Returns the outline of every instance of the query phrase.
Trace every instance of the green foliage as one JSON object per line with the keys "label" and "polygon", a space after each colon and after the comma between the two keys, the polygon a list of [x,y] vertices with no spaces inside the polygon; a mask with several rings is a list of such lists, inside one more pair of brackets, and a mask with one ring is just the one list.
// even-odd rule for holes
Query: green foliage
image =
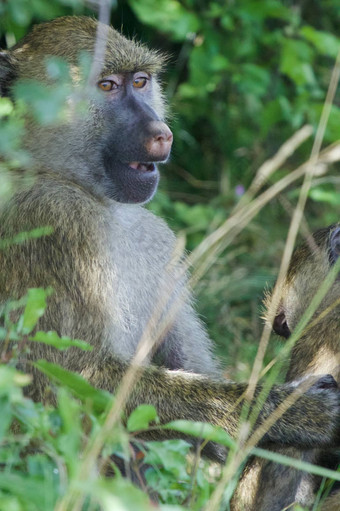
{"label": "green foliage", "polygon": [[39,318],[44,314],[46,306],[46,290],[37,288],[28,290],[26,301],[25,309],[23,314],[21,317],[22,321],[20,321],[19,329],[25,335],[29,334],[35,326]]}
{"label": "green foliage", "polygon": [[182,420],[176,420],[178,421],[173,421],[167,424],[164,428],[183,433],[183,434],[188,435],[199,438],[203,438],[208,441],[213,441],[225,446],[231,448],[235,447],[235,444],[228,434],[222,429],[211,425],[206,423],[195,422]]}
{"label": "green foliage", "polygon": [[57,86],[51,89],[47,89],[43,84],[39,84],[34,81],[22,81],[17,86],[15,92],[16,97],[23,101],[29,110],[38,121],[42,124],[46,124],[54,123],[63,118],[63,107],[69,91],[67,88],[59,87]]}
{"label": "green foliage", "polygon": [[60,350],[64,350],[68,348],[73,346],[85,350],[90,351],[94,348],[84,341],[70,338],[66,336],[59,336],[55,331],[51,331],[47,332],[37,331],[34,336],[29,338],[31,340],[44,343],[55,347]]}
{"label": "green foliage", "polygon": [[21,117],[19,108],[15,108],[12,102],[7,98],[0,97],[0,155],[1,155],[9,159],[15,158],[24,160],[22,151],[20,145],[20,141],[23,131],[23,122]]}
{"label": "green foliage", "polygon": [[189,444],[182,440],[170,440],[162,442],[152,442],[148,443],[148,450],[145,461],[151,465],[158,468],[147,471],[146,475],[148,484],[160,495],[162,501],[171,504],[179,504],[184,501],[191,489],[191,476],[187,469],[188,468],[186,458],[190,448]]}
{"label": "green foliage", "polygon": [[324,190],[320,188],[316,188],[311,190],[309,195],[314,201],[319,202],[323,202],[327,203],[331,207],[335,207],[339,206],[340,202],[340,194],[339,192],[333,193],[335,192],[331,191]]}
{"label": "green foliage", "polygon": [[40,227],[31,230],[27,232],[21,232],[9,239],[4,239],[0,240],[0,248],[3,249],[13,244],[17,244],[22,243],[30,239],[38,238],[52,233],[53,231],[51,227]]}
{"label": "green foliage", "polygon": [[[72,73],[68,65],[63,59],[56,57],[50,57],[46,59],[46,68],[48,79],[51,81],[49,87],[38,80],[23,80],[16,83],[13,91],[16,101],[17,109],[21,107],[24,112],[29,112],[41,125],[45,125],[62,123],[67,117],[69,107],[71,103],[74,110],[74,114],[81,114],[83,105],[80,95],[76,95],[72,87],[76,84],[84,84],[87,80],[91,63],[88,55],[85,53],[79,56],[79,61],[77,71],[77,76],[74,76],[72,82]],[[8,109],[6,103],[4,107]]]}
{"label": "green foliage", "polygon": [[83,378],[79,375],[64,369],[58,365],[50,363],[44,360],[40,360],[33,365],[49,377],[54,381],[63,385],[73,392],[74,395],[80,399],[86,400],[90,400],[92,408],[101,412],[106,410],[113,400],[109,393],[94,388]]}
{"label": "green foliage", "polygon": [[153,406],[144,404],[137,407],[131,414],[128,419],[127,424],[127,431],[132,432],[148,429],[150,422],[154,421],[157,417],[157,413],[155,408]]}
{"label": "green foliage", "polygon": [[166,33],[170,34],[173,40],[184,40],[189,32],[195,32],[199,29],[200,25],[198,17],[186,9],[176,0],[159,0],[156,10],[154,0],[146,0],[141,3],[137,0],[131,0],[129,3],[132,8],[136,13],[138,17],[143,23],[150,24],[154,26],[162,26],[162,30]]}

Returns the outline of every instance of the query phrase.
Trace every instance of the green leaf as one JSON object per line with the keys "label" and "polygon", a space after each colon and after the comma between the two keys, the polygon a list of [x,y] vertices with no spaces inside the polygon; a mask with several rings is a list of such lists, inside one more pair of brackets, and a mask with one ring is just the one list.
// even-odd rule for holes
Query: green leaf
{"label": "green leaf", "polygon": [[266,102],[263,108],[261,116],[262,116],[261,125],[261,136],[266,137],[270,129],[276,124],[284,120],[286,121],[290,121],[292,114],[292,109],[290,104],[287,98],[283,96],[280,96],[275,99],[271,101]]}
{"label": "green leaf", "polygon": [[64,387],[58,390],[58,407],[62,420],[62,431],[59,433],[56,441],[60,451],[62,453],[67,464],[69,473],[71,477],[76,474],[78,463],[78,457],[81,446],[83,432],[81,425],[81,404],[78,399],[71,396],[69,392]]}
{"label": "green leaf", "polygon": [[340,39],[333,34],[317,30],[310,26],[304,26],[300,31],[301,35],[307,40],[313,44],[317,50],[321,55],[327,55],[335,58],[340,50]]}
{"label": "green leaf", "polygon": [[148,428],[151,421],[155,421],[157,418],[157,413],[155,407],[151,405],[143,404],[135,409],[130,415],[127,422],[127,428],[129,432],[139,431]]}
{"label": "green leaf", "polygon": [[276,452],[270,451],[265,450],[261,448],[254,448],[250,453],[262,458],[270,460],[283,465],[288,466],[295,468],[299,470],[303,470],[309,473],[318,475],[322,477],[328,478],[340,481],[340,472],[335,471],[307,462],[281,454]]}
{"label": "green leaf", "polygon": [[15,237],[0,240],[0,248],[6,248],[14,244],[20,244],[25,242],[31,239],[35,239],[44,236],[49,235],[53,233],[53,228],[49,226],[37,228],[29,231],[25,231],[21,232],[14,236]]}
{"label": "green leaf", "polygon": [[146,24],[150,25],[163,32],[172,34],[174,40],[184,40],[189,33],[197,32],[201,24],[198,16],[186,10],[181,3],[176,0],[158,0],[156,9],[154,0],[144,0],[141,2],[138,0],[130,0],[129,4],[141,21]]}
{"label": "green leaf", "polygon": [[[48,495],[48,479],[27,477],[21,475],[2,471],[0,479],[0,489],[8,491],[10,494],[15,495],[22,500],[25,505],[28,501],[31,505],[28,509],[45,509],[46,500],[42,497]],[[25,506],[20,509],[26,509],[26,504]],[[32,507],[34,503],[35,508]]]}
{"label": "green leaf", "polygon": [[313,50],[306,42],[298,40],[288,39],[284,39],[282,43],[282,49],[280,67],[281,72],[289,77],[297,86],[308,85],[315,85],[316,80],[313,71],[312,63],[313,57]]}
{"label": "green leaf", "polygon": [[291,21],[292,15],[292,10],[283,5],[283,2],[275,0],[258,0],[254,1],[249,1],[245,2],[245,6],[241,4],[239,8],[240,13],[245,17],[246,16],[252,22],[258,19],[274,18],[278,18],[284,20]]}
{"label": "green leaf", "polygon": [[216,208],[213,208],[208,205],[202,205],[198,204],[196,205],[190,206],[182,202],[177,202],[174,204],[174,208],[178,217],[187,225],[195,228],[195,230],[206,230],[213,220],[217,213]]}
{"label": "green leaf", "polygon": [[70,347],[76,347],[81,349],[85,351],[90,351],[94,348],[90,344],[84,341],[76,339],[72,339],[68,337],[64,336],[60,337],[55,331],[47,331],[49,332],[37,331],[34,336],[29,338],[29,340],[46,344],[53,346],[60,350],[64,350]]}
{"label": "green leaf", "polygon": [[15,387],[22,387],[29,384],[31,380],[31,376],[24,374],[9,366],[1,365],[0,368],[0,394],[3,393],[8,396],[12,394],[12,390],[14,393]]}
{"label": "green leaf", "polygon": [[227,57],[219,53],[218,42],[213,40],[206,40],[202,45],[194,47],[191,51],[189,63],[190,75],[190,84],[196,88],[196,96],[204,96],[214,91],[221,80],[223,75],[223,71],[227,70],[230,66],[230,63]]}
{"label": "green leaf", "polygon": [[46,125],[60,121],[65,118],[65,107],[67,100],[71,93],[71,88],[67,85],[62,83],[56,86],[48,87],[32,80],[23,80],[16,83],[14,90],[15,96],[17,100],[21,100],[27,107],[36,120],[43,125]]}
{"label": "green leaf", "polygon": [[98,412],[105,411],[112,402],[112,395],[104,390],[97,389],[90,384],[80,375],[67,370],[56,364],[53,364],[44,360],[40,360],[34,363],[34,366],[53,380],[69,388],[75,396],[84,401],[89,400],[91,401],[93,406]]}
{"label": "green leaf", "polygon": [[0,441],[2,441],[4,436],[8,429],[12,421],[12,407],[10,402],[7,397],[1,395],[0,400],[0,407],[1,411],[0,418]]}
{"label": "green leaf", "polygon": [[[144,460],[147,463],[153,466],[162,467],[169,473],[171,473],[175,476],[177,480],[179,479],[183,481],[188,478],[188,476],[185,458],[192,447],[189,443],[181,439],[173,439],[171,440],[158,441],[152,442],[148,442],[148,448]],[[156,475],[158,476],[158,471]]]}
{"label": "green leaf", "polygon": [[194,422],[186,420],[175,420],[177,421],[172,421],[161,427],[162,428],[176,431],[192,436],[210,441],[213,441],[230,448],[234,447],[235,443],[227,433],[221,428],[207,423],[199,422]]}
{"label": "green leaf", "polygon": [[19,25],[23,26],[27,26],[30,22],[32,18],[32,12],[30,7],[28,3],[26,4],[25,2],[19,1],[21,2],[9,2],[9,9],[14,22],[15,22]]}
{"label": "green leaf", "polygon": [[[150,511],[151,507],[148,495],[139,488],[135,487],[127,478],[117,477],[109,479],[98,479],[93,485],[93,491],[100,504],[100,508],[104,511],[129,511],[133,510],[144,511]],[[84,484],[83,492],[88,489],[88,482],[87,485]]]}
{"label": "green leaf", "polygon": [[269,72],[265,69],[260,66],[249,63],[245,63],[239,67],[239,71],[234,73],[232,81],[238,85],[238,89],[244,94],[252,94],[256,96],[261,97],[265,95],[269,92],[271,84],[271,76]]}
{"label": "green leaf", "polygon": [[23,334],[28,334],[32,331],[40,317],[44,314],[46,307],[46,298],[51,291],[43,288],[33,288],[28,290],[26,306],[24,311],[23,316],[22,330]]}
{"label": "green leaf", "polygon": [[[339,138],[340,112],[340,108],[336,105],[332,105],[326,128],[324,137],[325,141],[330,142],[336,142]],[[324,105],[322,101],[317,103],[308,104],[308,108],[306,111],[309,121],[315,125],[319,122],[322,112]]]}
{"label": "green leaf", "polygon": [[0,118],[7,116],[13,112],[13,104],[10,100],[9,98],[1,97],[0,100]]}
{"label": "green leaf", "polygon": [[8,334],[7,329],[3,327],[0,326],[0,340],[5,340]]}
{"label": "green leaf", "polygon": [[340,193],[330,191],[323,190],[319,188],[315,188],[310,190],[309,195],[314,201],[319,202],[324,202],[329,204],[333,206],[340,206]]}

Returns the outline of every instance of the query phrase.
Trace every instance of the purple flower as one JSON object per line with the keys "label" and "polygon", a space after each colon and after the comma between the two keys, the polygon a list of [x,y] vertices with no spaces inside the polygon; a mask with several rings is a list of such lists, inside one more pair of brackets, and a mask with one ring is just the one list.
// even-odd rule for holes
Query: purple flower
{"label": "purple flower", "polygon": [[241,197],[245,192],[245,189],[243,185],[240,184],[235,187],[235,194],[237,197]]}

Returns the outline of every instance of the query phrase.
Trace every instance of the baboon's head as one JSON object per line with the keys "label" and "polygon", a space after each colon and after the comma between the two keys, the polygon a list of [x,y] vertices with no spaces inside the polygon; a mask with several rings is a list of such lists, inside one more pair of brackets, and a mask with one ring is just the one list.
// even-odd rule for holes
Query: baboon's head
{"label": "baboon's head", "polygon": [[50,22],[35,26],[32,31],[11,49],[0,54],[0,89],[2,95],[16,95],[19,87],[45,86],[51,95],[51,109],[53,101],[53,93],[60,94],[60,90],[55,85],[60,73],[56,67],[62,58],[68,71],[63,113],[57,123],[40,123],[30,111],[27,115],[27,127],[24,145],[31,155],[34,168],[62,174],[100,196],[112,198],[118,202],[133,203],[143,203],[151,199],[156,190],[159,178],[156,162],[165,162],[169,156],[172,143],[172,133],[164,122],[165,108],[157,77],[162,67],[164,59],[158,52],[149,50],[135,41],[129,40],[110,27],[86,17],[62,17]]}
{"label": "baboon's head", "polygon": [[[288,338],[296,326],[314,297],[324,282],[330,270],[340,257],[340,222],[315,232],[312,238],[294,251],[287,275],[280,290],[281,298],[279,307],[273,325],[274,331],[281,336]],[[336,302],[339,311],[340,289],[340,273],[328,291],[317,311],[319,313],[329,307],[330,311]],[[268,310],[271,298],[269,295],[266,301]]]}

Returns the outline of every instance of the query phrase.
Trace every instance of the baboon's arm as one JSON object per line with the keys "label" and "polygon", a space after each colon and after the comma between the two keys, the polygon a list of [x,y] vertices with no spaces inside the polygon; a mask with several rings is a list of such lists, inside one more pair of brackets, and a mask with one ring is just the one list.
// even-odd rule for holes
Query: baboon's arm
{"label": "baboon's arm", "polygon": [[[178,371],[161,370],[154,367],[138,369],[138,380],[133,389],[127,404],[127,413],[141,403],[151,404],[156,407],[161,423],[182,419],[207,422],[222,427],[233,437],[236,437],[244,393],[247,387],[246,383],[241,384],[217,381],[195,374]],[[295,402],[264,436],[261,443],[272,443],[308,448],[316,445],[326,445],[333,442],[335,425],[339,416],[339,396],[336,388],[322,388],[322,381],[326,378],[321,378],[307,393],[301,394]],[[85,367],[81,373],[95,386],[112,392],[116,390],[127,369],[127,365],[112,359],[99,368]],[[261,424],[296,388],[296,385],[284,384],[272,388],[264,404],[258,405],[255,398],[251,406],[259,409],[257,425]],[[257,397],[262,389],[259,385],[256,390]]]}

